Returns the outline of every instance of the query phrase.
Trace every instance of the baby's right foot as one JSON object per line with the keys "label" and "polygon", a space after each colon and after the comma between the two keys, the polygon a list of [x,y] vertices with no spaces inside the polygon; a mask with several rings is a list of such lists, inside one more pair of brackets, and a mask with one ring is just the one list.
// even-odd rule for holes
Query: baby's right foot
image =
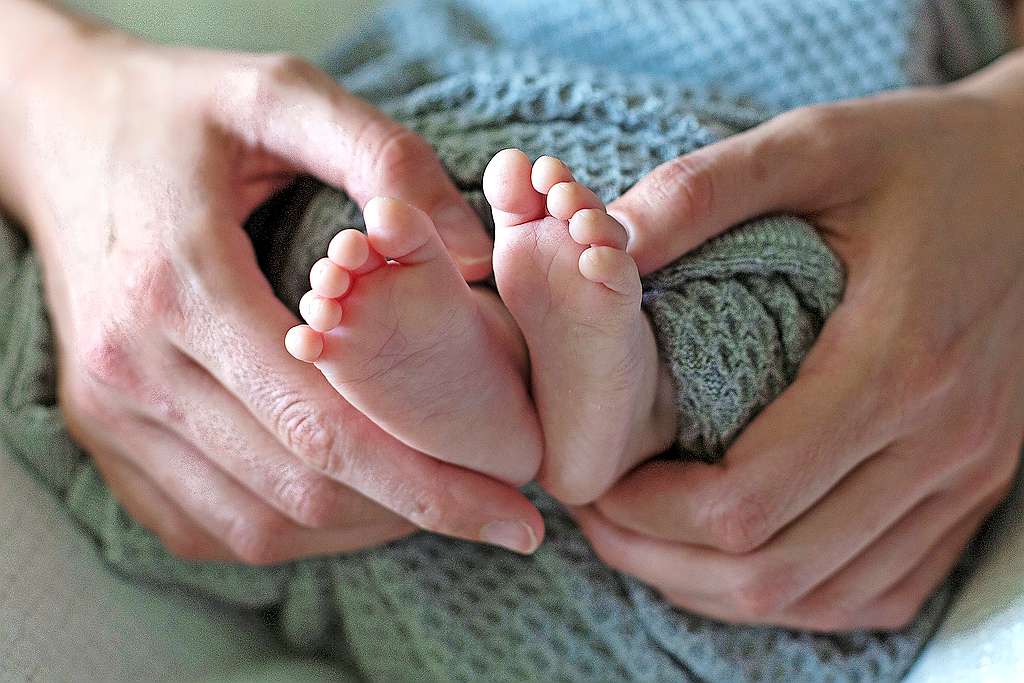
{"label": "baby's right foot", "polygon": [[368,236],[356,230],[343,231],[332,241],[327,257],[316,264],[310,277],[313,289],[299,305],[308,325],[291,329],[285,342],[293,356],[315,364],[335,389],[349,402],[393,436],[425,454],[520,486],[533,478],[541,455],[539,428],[525,382],[525,352],[514,322],[494,293],[470,289],[459,273],[427,214],[398,199],[375,198],[364,209]]}
{"label": "baby's right foot", "polygon": [[675,436],[675,419],[670,390],[671,381],[660,367],[652,329],[641,308],[641,283],[635,261],[625,252],[627,236],[622,226],[605,212],[603,204],[590,190],[575,182],[569,170],[557,159],[542,156],[533,167],[520,150],[503,150],[492,159],[484,175],[484,192],[493,208],[496,226],[494,270],[501,296],[527,341],[532,367],[532,386],[545,440],[545,451],[537,481],[561,501],[578,506],[595,500],[634,465],[668,448]]}

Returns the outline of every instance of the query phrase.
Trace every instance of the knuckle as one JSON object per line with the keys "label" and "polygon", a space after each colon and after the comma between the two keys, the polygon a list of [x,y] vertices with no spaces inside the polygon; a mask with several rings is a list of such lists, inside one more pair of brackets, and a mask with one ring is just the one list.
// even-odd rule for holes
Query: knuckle
{"label": "knuckle", "polygon": [[846,144],[853,126],[858,124],[859,119],[849,107],[842,104],[833,103],[804,106],[782,115],[792,136],[787,140],[790,144],[797,143],[807,151],[819,158],[833,158],[847,151]]}
{"label": "knuckle", "polygon": [[124,294],[130,313],[135,320],[164,320],[170,315],[178,312],[179,296],[181,290],[177,270],[167,250],[145,261],[128,273],[124,285]]}
{"label": "knuckle", "polygon": [[208,542],[192,534],[175,531],[170,531],[158,535],[163,546],[171,555],[181,560],[196,561],[208,559],[212,555],[211,550],[208,546]]}
{"label": "knuckle", "polygon": [[767,508],[759,494],[751,492],[743,493],[732,493],[726,492],[722,498],[708,506],[706,513],[708,517],[707,524],[713,545],[722,551],[733,554],[744,554],[754,551],[768,541],[771,536]]}
{"label": "knuckle", "polygon": [[273,53],[259,57],[253,66],[243,70],[243,78],[250,83],[250,92],[253,99],[252,104],[258,107],[278,104],[283,96],[283,90],[293,86],[309,83],[315,80],[318,74],[317,69],[307,61],[293,53]]}
{"label": "knuckle", "polygon": [[329,472],[333,475],[342,473],[338,467],[343,464],[336,456],[337,432],[320,408],[305,399],[284,399],[275,413],[274,423],[276,433],[280,435],[286,447],[306,464],[321,472]]}
{"label": "knuckle", "polygon": [[103,387],[125,391],[134,391],[138,384],[138,378],[132,367],[132,361],[128,348],[128,341],[125,334],[109,329],[102,332],[96,342],[84,345],[78,364],[93,387]]}
{"label": "knuckle", "polygon": [[779,614],[790,604],[795,589],[791,573],[774,568],[759,566],[755,563],[751,563],[732,592],[732,601],[735,608],[753,622],[763,622]]}
{"label": "knuckle", "polygon": [[917,349],[911,354],[902,355],[899,357],[914,359],[909,364],[895,367],[889,366],[882,368],[881,375],[890,379],[884,384],[892,390],[885,392],[882,407],[885,411],[901,414],[901,424],[905,428],[915,428],[928,416],[932,407],[945,403],[962,383],[959,371],[948,359],[942,349],[936,347],[933,341],[920,340],[916,337],[906,341],[907,347]]}
{"label": "knuckle", "polygon": [[282,540],[289,531],[283,519],[279,520],[276,518],[250,519],[243,514],[238,517],[231,526],[226,543],[233,554],[243,563],[254,566],[264,566],[274,564],[287,559],[284,554]]}
{"label": "knuckle", "polygon": [[275,52],[262,57],[262,63],[260,73],[265,81],[276,84],[290,84],[298,82],[304,82],[312,80],[319,76],[320,72],[314,65],[307,60],[293,53],[285,52]]}
{"label": "knuckle", "polygon": [[258,140],[265,131],[262,126],[269,114],[289,105],[289,90],[298,87],[314,85],[326,76],[308,61],[294,54],[281,52],[249,56],[237,63],[223,74],[216,90],[220,106],[233,110],[241,110],[247,112],[244,120],[249,127],[249,132]]}
{"label": "knuckle", "polygon": [[100,335],[99,341],[85,347],[81,354],[80,365],[84,381],[71,381],[65,384],[64,395],[65,406],[78,411],[84,416],[96,417],[110,413],[109,402],[112,393],[132,401],[145,408],[150,416],[163,424],[178,425],[185,423],[185,415],[172,393],[147,381],[137,369],[138,365],[131,348],[131,341],[121,332],[107,331]]}
{"label": "knuckle", "polygon": [[422,172],[423,168],[434,161],[434,151],[430,144],[420,136],[396,123],[388,122],[386,131],[379,137],[379,143],[371,148],[371,166],[378,181],[406,177],[413,173]]}
{"label": "knuckle", "polygon": [[161,391],[147,392],[143,401],[151,418],[164,425],[177,427],[187,424],[185,413],[178,401],[168,392]]}
{"label": "knuckle", "polygon": [[841,107],[830,104],[817,104],[799,107],[784,115],[788,117],[792,126],[798,129],[812,131],[817,135],[826,137],[840,132],[846,124],[848,118],[845,114],[845,110]]}
{"label": "knuckle", "polygon": [[777,173],[778,164],[784,160],[796,160],[803,166],[812,166],[819,171],[819,180],[822,191],[830,190],[832,182],[838,182],[840,160],[847,159],[850,154],[849,144],[851,117],[845,107],[836,104],[804,106],[779,115],[765,130],[766,134],[755,137],[750,157],[754,165],[757,179],[764,180]]}
{"label": "knuckle", "polygon": [[714,177],[708,165],[700,160],[700,155],[692,154],[678,157],[658,167],[654,173],[649,176],[647,201],[655,207],[670,205],[678,208],[680,221],[686,225],[695,225],[704,221],[711,215],[715,193]]}
{"label": "knuckle", "polygon": [[323,529],[338,525],[339,520],[336,513],[337,489],[333,483],[321,477],[305,476],[307,477],[291,478],[278,488],[277,495],[288,514],[295,522],[304,527],[314,529]]}
{"label": "knuckle", "polygon": [[960,425],[956,435],[956,449],[960,457],[975,457],[986,456],[996,450],[1002,434],[1002,423],[1001,416],[994,411],[988,410],[974,410],[967,414]]}
{"label": "knuckle", "polygon": [[91,422],[102,423],[109,411],[109,403],[103,399],[101,390],[93,383],[71,378],[65,373],[58,385],[58,401],[65,418],[66,425],[72,436],[77,438],[80,432],[85,431],[85,426]]}
{"label": "knuckle", "polygon": [[449,516],[446,511],[448,507],[443,496],[436,493],[423,491],[418,493],[413,499],[405,517],[413,524],[425,531],[437,533],[444,533],[450,530]]}

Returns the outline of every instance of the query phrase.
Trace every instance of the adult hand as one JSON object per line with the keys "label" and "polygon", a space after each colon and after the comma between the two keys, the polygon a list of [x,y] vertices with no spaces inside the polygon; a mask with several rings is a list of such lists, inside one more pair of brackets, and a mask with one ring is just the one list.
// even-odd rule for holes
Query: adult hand
{"label": "adult hand", "polygon": [[847,266],[848,289],[790,388],[756,418],[718,464],[654,462],[632,472],[593,507],[576,511],[584,532],[605,562],[650,584],[678,606],[731,622],[768,623],[816,631],[903,627],[954,564],[983,519],[1006,494],[1019,461],[1024,429],[1024,52],[1019,52],[959,85],[913,90],[790,112],[762,126],[659,167],[610,208],[631,230],[631,249],[646,272],[654,269],[740,221],[769,212],[790,212],[809,216]]}
{"label": "adult hand", "polygon": [[160,536],[169,549],[184,557],[267,563],[370,546],[410,533],[415,527],[532,550],[544,530],[539,514],[520,492],[490,478],[430,459],[388,436],[339,397],[316,370],[287,356],[282,336],[298,320],[272,295],[241,224],[256,206],[302,171],[347,190],[359,203],[379,194],[401,197],[431,213],[471,280],[489,272],[490,241],[443,171],[428,144],[336,85],[328,76],[293,57],[248,55],[152,46],[29,1],[7,2],[0,44],[1,197],[8,208],[27,226],[41,259],[58,348],[60,400],[71,432],[88,450],[127,511]]}

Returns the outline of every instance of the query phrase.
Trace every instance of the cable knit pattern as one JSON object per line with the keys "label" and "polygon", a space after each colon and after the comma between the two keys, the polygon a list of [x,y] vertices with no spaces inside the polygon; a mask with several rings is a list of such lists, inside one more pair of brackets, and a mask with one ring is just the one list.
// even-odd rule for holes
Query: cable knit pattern
{"label": "cable knit pattern", "polygon": [[[660,163],[796,106],[952,78],[978,68],[997,55],[1004,41],[994,3],[948,0],[591,0],[569,3],[425,0],[385,11],[327,60],[327,67],[348,86],[429,139],[467,199],[490,221],[479,183],[492,153],[509,146],[563,158],[581,181],[609,201]],[[37,267],[20,233],[0,224],[0,387],[0,438],[55,490],[96,540],[113,566],[132,576],[183,585],[224,601],[267,611],[294,648],[347,660],[369,680],[529,680],[886,681],[900,678],[940,619],[952,589],[947,581],[904,632],[821,635],[723,624],[673,609],[647,587],[602,565],[559,505],[535,489],[528,490],[549,524],[546,544],[532,557],[424,534],[369,551],[266,568],[181,562],[169,556],[154,537],[128,518],[64,430],[54,400],[50,344]],[[644,303],[676,381],[681,428],[674,456],[716,460],[743,426],[791,381],[821,326],[842,295],[842,267],[811,227],[794,217],[768,217],[738,227],[646,279]],[[293,307],[307,287],[306,274],[336,230],[363,225],[358,209],[344,194],[304,180],[258,211],[248,225],[262,266],[280,298]]]}

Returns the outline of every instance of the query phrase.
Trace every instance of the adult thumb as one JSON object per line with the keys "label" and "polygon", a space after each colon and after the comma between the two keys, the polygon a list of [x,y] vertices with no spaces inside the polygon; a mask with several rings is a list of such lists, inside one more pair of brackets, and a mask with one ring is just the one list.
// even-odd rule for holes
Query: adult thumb
{"label": "adult thumb", "polygon": [[748,219],[776,212],[808,213],[821,210],[850,192],[837,182],[864,155],[847,153],[854,131],[861,128],[849,113],[849,105],[831,105],[806,108],[785,113],[759,126],[662,164],[608,206],[609,212],[625,226],[629,234],[629,250],[644,275],[669,263],[711,238]]}
{"label": "adult thumb", "polygon": [[442,238],[467,280],[481,279],[489,274],[492,245],[479,219],[455,188],[429,143],[366,102],[346,91],[319,69],[301,59],[288,55],[256,56],[242,68],[233,70],[214,98],[213,116],[225,129],[279,157],[298,170],[312,174],[328,184],[342,188],[361,206],[375,196],[398,197],[430,214]]}

